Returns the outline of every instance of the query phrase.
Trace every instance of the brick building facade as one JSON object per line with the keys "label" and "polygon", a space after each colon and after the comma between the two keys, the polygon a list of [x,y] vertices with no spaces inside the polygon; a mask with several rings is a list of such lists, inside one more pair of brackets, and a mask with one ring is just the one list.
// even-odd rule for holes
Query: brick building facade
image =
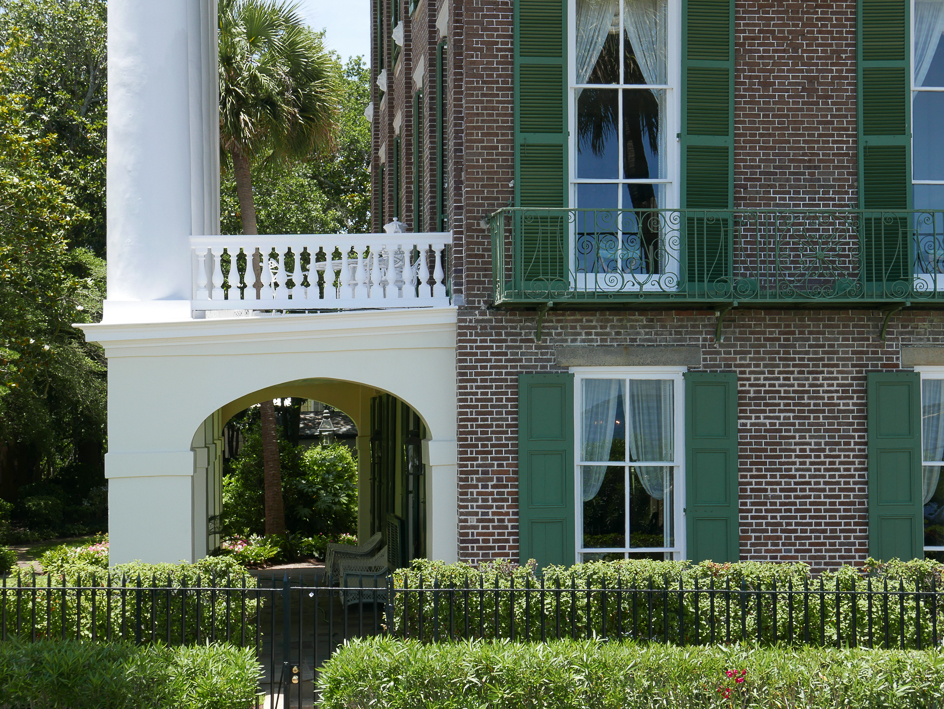
{"label": "brick building facade", "polygon": [[[942,459],[930,430],[940,417],[934,366],[944,366],[944,299],[937,297],[942,200],[931,177],[898,173],[892,150],[904,149],[902,171],[912,165],[908,134],[941,107],[910,106],[915,37],[937,19],[937,3],[918,0],[811,2],[733,0],[625,0],[614,16],[604,0],[373,0],[373,198],[375,231],[398,216],[409,231],[452,231],[451,293],[459,308],[456,346],[459,558],[537,557],[544,562],[640,553],[691,558],[804,561],[819,569],[876,557],[939,555],[934,516],[944,497],[933,463]],[[575,88],[575,27],[590,27],[590,10],[606,15],[599,42],[620,41],[621,87],[631,70],[627,54],[637,5],[666,13],[667,80],[646,82],[659,103],[659,131],[679,121],[679,135],[649,138],[648,161],[676,159],[647,186],[624,165],[641,157],[620,143],[618,189],[628,202],[597,210],[598,215],[618,214],[617,254],[604,269],[600,228],[591,239],[592,260],[574,252],[587,237],[577,203],[585,151],[582,104],[606,93],[601,88]],[[540,141],[522,125],[552,119],[553,105],[528,118],[532,65],[551,95],[561,90],[539,73],[559,59],[571,81],[562,87],[566,138],[564,202],[527,203],[540,176],[522,170]],[[676,383],[659,405],[677,436],[671,466],[633,465],[666,457],[645,453],[640,428],[647,405],[636,391],[635,375]],[[523,398],[543,382],[562,382],[564,439],[556,450],[528,440],[525,411]],[[617,419],[607,436],[627,450],[614,466],[580,465],[601,434],[588,417],[594,401]],[[560,208],[562,256],[542,252],[541,214],[514,213],[514,208]],[[692,438],[713,413],[737,419],[727,460],[721,447]],[[712,171],[696,155],[730,153],[730,195],[711,203]],[[582,529],[601,490],[625,496],[593,530]],[[736,382],[735,397],[698,413],[698,386],[719,387]],[[711,210],[719,210],[721,271],[697,262],[710,259]],[[556,257],[564,260],[563,276],[522,277],[528,258],[553,271]],[[640,244],[651,205],[665,210],[655,241]],[[727,44],[705,48],[718,16],[734,31]],[[622,393],[591,397],[596,369]],[[625,135],[635,89],[621,88],[620,114]],[[561,455],[563,471],[540,467],[534,453]],[[547,475],[563,475],[564,488],[541,499]],[[694,118],[732,109],[698,135]],[[641,484],[645,489],[649,528],[636,524]],[[930,84],[944,59],[932,36]],[[652,188],[659,201],[638,207],[639,187]],[[727,72],[734,94],[723,98],[723,85],[712,72]],[[539,36],[538,59],[527,59],[524,45]],[[933,132],[929,143],[913,149],[941,154]],[[878,158],[886,160],[880,188],[874,177]],[[565,45],[563,56],[551,57],[555,36]],[[490,215],[510,207],[503,227]],[[666,477],[645,484],[646,469]],[[600,283],[615,273],[622,288]],[[804,210],[842,210],[814,217]],[[702,87],[722,87],[705,100]],[[698,268],[710,272],[693,288]],[[728,379],[697,379],[701,371]],[[644,536],[665,533],[663,545]]]}

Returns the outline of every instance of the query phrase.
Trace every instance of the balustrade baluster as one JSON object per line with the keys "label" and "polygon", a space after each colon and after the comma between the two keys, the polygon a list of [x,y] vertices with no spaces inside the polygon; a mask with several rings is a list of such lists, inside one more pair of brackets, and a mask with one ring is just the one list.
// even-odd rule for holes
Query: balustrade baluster
{"label": "balustrade baluster", "polygon": [[[338,291],[334,285],[336,277],[334,267],[334,252],[337,247],[325,244],[321,248],[325,254],[324,280],[323,299],[327,301],[334,301],[338,299]],[[342,289],[344,288],[345,256],[342,252],[340,276],[339,274],[338,279]],[[312,259],[312,267],[314,264],[314,256]],[[314,268],[310,270],[314,273]]]}
{"label": "balustrade baluster", "polygon": [[419,253],[420,265],[418,278],[419,282],[419,298],[429,298],[431,290],[428,283],[430,278],[430,273],[428,265],[428,255],[430,250],[426,244],[419,246]]}
{"label": "balustrade baluster", "polygon": [[224,300],[224,295],[222,287],[224,282],[222,267],[222,258],[224,250],[223,247],[215,247],[210,249],[211,260],[211,276],[212,290],[209,294],[209,298],[213,300]]}
{"label": "balustrade baluster", "polygon": [[262,284],[259,296],[259,300],[271,300],[274,296],[273,280],[274,276],[271,266],[270,255],[270,250],[264,247],[259,247],[260,259],[262,270],[261,278]]}
{"label": "balustrade baluster", "polygon": [[195,299],[199,301],[209,299],[209,294],[208,290],[206,264],[206,259],[207,249],[195,249],[194,253],[196,260],[196,287]]}
{"label": "balustrade baluster", "polygon": [[368,293],[368,297],[372,299],[379,299],[383,297],[383,287],[381,283],[380,262],[381,254],[385,246],[378,248],[372,246],[370,254],[370,280]]}
{"label": "balustrade baluster", "polygon": [[403,284],[403,298],[408,299],[417,299],[414,270],[416,247],[412,244],[407,244],[407,248],[404,249]]}
{"label": "balustrade baluster", "polygon": [[352,297],[356,300],[366,300],[369,294],[368,283],[368,276],[365,263],[365,258],[362,251],[358,249],[357,254],[357,264],[354,279],[352,282],[353,290]]}
{"label": "balustrade baluster", "polygon": [[[222,250],[229,256],[228,263],[228,267],[223,267],[222,256],[220,263],[220,270],[223,281],[222,285],[228,285],[228,292],[222,291],[220,299],[239,300],[239,294],[238,283],[234,283],[232,276],[235,272],[238,281],[237,257],[232,250],[227,247]],[[228,296],[235,294],[234,299]],[[238,254],[238,248],[235,253]]]}
{"label": "balustrade baluster", "polygon": [[445,257],[444,247],[436,245],[432,247],[435,260],[434,269],[434,276],[435,282],[433,286],[433,298],[446,298],[444,262],[444,255]]}
{"label": "balustrade baluster", "polygon": [[384,300],[393,300],[398,299],[399,295],[396,276],[396,267],[395,262],[396,248],[391,249],[386,244],[383,248],[383,257],[386,264],[383,295]]}
{"label": "balustrade baluster", "polygon": [[293,257],[294,265],[291,278],[293,284],[290,292],[292,301],[305,299],[305,293],[303,285],[303,279],[301,261],[302,250],[296,246],[292,246],[291,250]]}

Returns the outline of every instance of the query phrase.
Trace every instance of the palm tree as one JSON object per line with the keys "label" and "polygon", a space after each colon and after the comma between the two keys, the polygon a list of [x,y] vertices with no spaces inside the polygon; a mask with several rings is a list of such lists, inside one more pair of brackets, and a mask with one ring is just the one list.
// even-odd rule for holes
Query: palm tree
{"label": "palm tree", "polygon": [[[260,161],[303,160],[311,157],[316,150],[329,148],[336,123],[336,64],[325,51],[318,36],[305,26],[297,12],[297,4],[274,0],[219,0],[219,19],[220,138],[223,164],[231,159],[235,177],[243,234],[258,234],[252,184],[252,165]],[[285,528],[274,404],[269,401],[262,403],[261,417],[265,487],[265,530],[267,534],[284,534]],[[258,276],[260,255],[253,254],[253,270]]]}

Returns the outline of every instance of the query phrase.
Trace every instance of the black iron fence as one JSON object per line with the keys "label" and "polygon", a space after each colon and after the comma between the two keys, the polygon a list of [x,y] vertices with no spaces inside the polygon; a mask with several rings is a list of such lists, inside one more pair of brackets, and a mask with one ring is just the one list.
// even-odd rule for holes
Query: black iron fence
{"label": "black iron fence", "polygon": [[861,577],[761,583],[720,584],[649,578],[645,582],[571,577],[530,580],[516,586],[514,576],[487,587],[483,579],[443,582],[435,580],[397,575],[379,579],[370,575],[343,589],[316,579],[261,578],[255,587],[227,578],[197,578],[193,584],[172,578],[119,578],[104,574],[68,579],[34,575],[3,578],[0,582],[0,639],[80,638],[92,641],[124,640],[139,643],[187,644],[220,641],[254,649],[263,668],[259,691],[282,700],[281,706],[314,706],[316,671],[347,639],[382,634],[434,642],[473,638],[543,642],[563,638],[596,638],[691,645],[741,642],[846,647],[925,649],[942,646],[944,597],[935,578],[910,583]]}

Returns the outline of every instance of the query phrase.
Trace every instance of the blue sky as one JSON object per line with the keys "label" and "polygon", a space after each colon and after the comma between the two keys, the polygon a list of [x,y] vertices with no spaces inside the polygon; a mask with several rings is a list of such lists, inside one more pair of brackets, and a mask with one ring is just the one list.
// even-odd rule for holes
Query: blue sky
{"label": "blue sky", "polygon": [[339,53],[344,60],[351,56],[359,54],[364,56],[365,62],[369,64],[370,40],[370,9],[369,0],[300,0],[299,5],[301,13],[310,26],[317,30],[326,29],[326,46]]}

